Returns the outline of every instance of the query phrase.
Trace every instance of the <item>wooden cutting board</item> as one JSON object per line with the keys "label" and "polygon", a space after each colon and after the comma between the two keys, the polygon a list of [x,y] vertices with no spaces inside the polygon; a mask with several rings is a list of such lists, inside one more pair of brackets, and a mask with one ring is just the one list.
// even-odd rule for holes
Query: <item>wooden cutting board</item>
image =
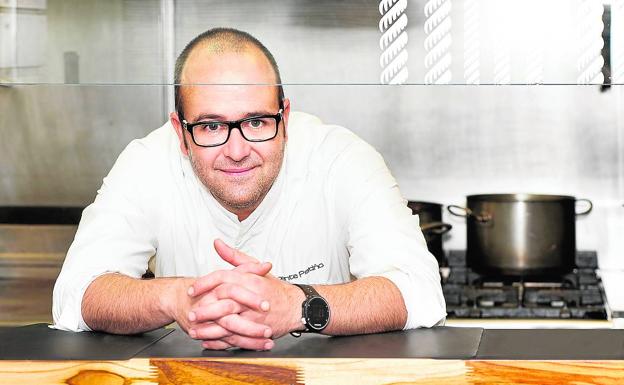
{"label": "wooden cutting board", "polygon": [[133,359],[126,361],[0,361],[0,384],[67,384],[71,385],[110,384],[128,385],[153,384],[327,384],[355,384],[359,385],[380,384],[519,384],[533,385],[590,384],[608,385],[624,383],[624,361],[479,361],[414,359],[249,359]]}

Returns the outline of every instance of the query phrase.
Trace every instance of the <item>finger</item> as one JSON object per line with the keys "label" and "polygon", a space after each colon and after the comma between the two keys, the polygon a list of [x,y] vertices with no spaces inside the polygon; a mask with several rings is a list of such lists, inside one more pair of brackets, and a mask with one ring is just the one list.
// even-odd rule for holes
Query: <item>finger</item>
{"label": "finger", "polygon": [[251,309],[259,311],[268,311],[270,307],[269,302],[265,300],[258,294],[239,285],[230,283],[224,283],[215,288],[214,292],[219,299],[231,299]]}
{"label": "finger", "polygon": [[215,239],[214,243],[214,247],[217,252],[221,258],[232,265],[236,267],[244,263],[253,262],[259,262],[258,260],[236,249],[232,248],[220,239]]}
{"label": "finger", "polygon": [[236,301],[229,299],[217,300],[217,301],[205,306],[199,306],[190,311],[188,317],[189,321],[194,322],[201,322],[214,321],[227,315],[239,313],[245,309]]}
{"label": "finger", "polygon": [[242,281],[244,277],[240,272],[232,270],[218,270],[201,277],[195,280],[190,288],[189,287],[188,293],[192,298],[202,294],[207,293],[222,283],[229,282],[237,283]]}
{"label": "finger", "polygon": [[228,336],[220,340],[225,342],[231,346],[235,346],[246,349],[253,350],[271,350],[274,346],[274,342],[270,339],[258,338],[254,338],[237,335]]}
{"label": "finger", "polygon": [[210,341],[206,341],[202,342],[202,347],[206,349],[215,350],[224,350],[233,347],[233,346],[221,340],[208,340]]}
{"label": "finger", "polygon": [[262,312],[260,312],[248,309],[242,309],[244,310],[236,314],[238,314],[242,317],[246,319],[254,322],[263,323],[266,318],[266,313]]}
{"label": "finger", "polygon": [[255,274],[261,276],[265,276],[272,268],[272,264],[269,262],[259,263],[251,262],[247,262],[249,263],[244,263],[236,267],[234,270],[240,273],[250,273]]}
{"label": "finger", "polygon": [[203,324],[197,325],[189,329],[189,336],[194,339],[205,340],[217,340],[233,335],[232,332],[215,323],[209,323],[207,324]]}
{"label": "finger", "polygon": [[251,337],[259,337],[270,338],[272,334],[271,328],[263,324],[254,322],[243,317],[237,314],[230,314],[219,319],[215,322],[220,326],[233,334]]}

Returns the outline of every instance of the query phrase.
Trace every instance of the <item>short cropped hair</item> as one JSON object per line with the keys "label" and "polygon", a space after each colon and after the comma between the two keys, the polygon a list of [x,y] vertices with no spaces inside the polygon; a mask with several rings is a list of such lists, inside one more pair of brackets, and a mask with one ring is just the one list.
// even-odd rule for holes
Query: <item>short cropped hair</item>
{"label": "short cropped hair", "polygon": [[176,60],[174,74],[174,85],[175,107],[177,113],[180,119],[183,119],[184,111],[180,85],[182,73],[186,62],[189,55],[195,47],[203,43],[210,44],[215,52],[222,52],[241,51],[251,46],[258,48],[268,60],[274,72],[278,87],[278,102],[281,107],[284,96],[284,92],[281,83],[281,78],[278,66],[271,52],[258,40],[250,34],[246,32],[231,28],[214,28],[204,32],[197,36],[187,44]]}

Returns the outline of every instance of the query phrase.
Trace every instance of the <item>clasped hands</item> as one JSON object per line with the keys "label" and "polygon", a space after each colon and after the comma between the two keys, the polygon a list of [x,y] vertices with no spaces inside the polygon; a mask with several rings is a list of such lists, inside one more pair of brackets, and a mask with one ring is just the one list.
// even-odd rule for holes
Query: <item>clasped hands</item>
{"label": "clasped hands", "polygon": [[304,294],[295,286],[284,282],[269,274],[272,266],[269,262],[262,263],[217,239],[214,243],[215,249],[221,258],[233,266],[233,270],[218,270],[196,279],[188,289],[188,300],[182,302],[186,304],[177,320],[180,325],[192,338],[202,340],[203,348],[218,350],[236,347],[254,350],[270,350],[274,345],[272,338],[277,338],[293,330],[302,329],[303,325],[296,323],[300,318],[300,307],[295,304],[303,302]]}

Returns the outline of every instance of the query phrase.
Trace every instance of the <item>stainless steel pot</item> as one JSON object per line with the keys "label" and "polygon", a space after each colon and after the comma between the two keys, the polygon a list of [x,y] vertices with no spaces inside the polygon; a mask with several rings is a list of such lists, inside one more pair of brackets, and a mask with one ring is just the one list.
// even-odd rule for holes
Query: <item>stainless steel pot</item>
{"label": "stainless steel pot", "polygon": [[442,244],[442,236],[452,229],[452,225],[442,222],[442,213],[443,205],[437,203],[418,201],[409,201],[408,206],[412,211],[413,215],[418,215],[419,219],[420,227],[426,240],[428,249],[436,258],[440,266],[445,266],[447,261]]}
{"label": "stainless steel pot", "polygon": [[[489,275],[534,276],[553,276],[568,273],[574,268],[576,247],[575,228],[576,216],[588,214],[592,209],[592,202],[586,199],[576,199],[571,196],[520,194],[488,194],[467,196],[467,208],[451,205],[447,209],[451,214],[467,218],[467,240],[466,261],[468,266],[479,273]],[[588,206],[581,212],[576,212],[576,202],[586,202]]]}

